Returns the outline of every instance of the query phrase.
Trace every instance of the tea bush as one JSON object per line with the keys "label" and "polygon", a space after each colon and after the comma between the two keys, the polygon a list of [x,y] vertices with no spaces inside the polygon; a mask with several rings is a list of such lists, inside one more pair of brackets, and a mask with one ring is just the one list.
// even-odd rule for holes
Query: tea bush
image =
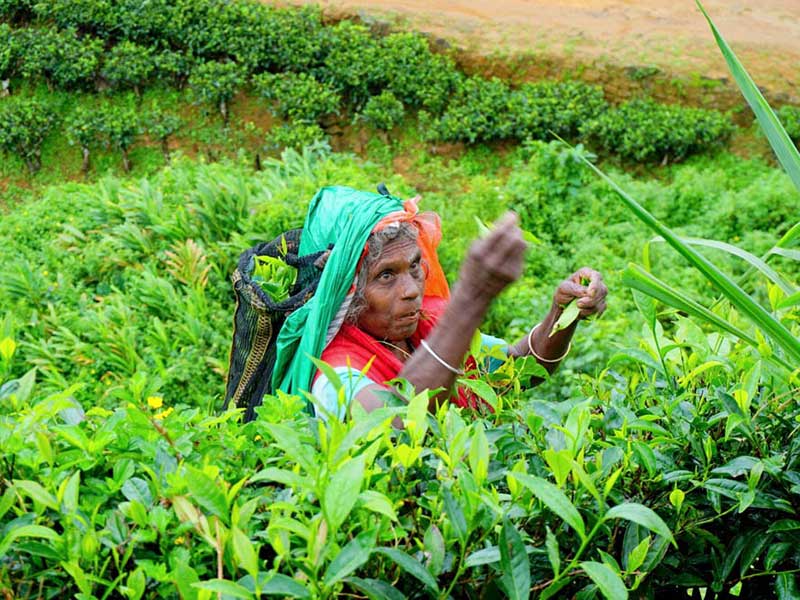
{"label": "tea bush", "polygon": [[188,82],[196,102],[213,105],[219,111],[226,125],[229,119],[229,103],[245,81],[245,74],[240,66],[233,62],[206,62],[198,65],[193,68],[189,77]]}
{"label": "tea bush", "polygon": [[423,128],[427,129],[426,138],[431,140],[452,141],[463,141],[471,143],[507,139],[513,135],[513,123],[509,114],[510,88],[506,82],[497,78],[485,79],[476,75],[463,81],[458,87],[453,97],[441,117],[430,122],[429,127],[423,119]]}
{"label": "tea bush", "polygon": [[14,98],[0,103],[0,148],[5,153],[14,153],[23,159],[31,174],[41,169],[41,147],[44,140],[56,122],[56,116],[50,107],[38,101],[24,98]]}
{"label": "tea bush", "polygon": [[777,112],[777,114],[789,137],[797,144],[800,142],[800,107],[787,105],[780,108]]}
{"label": "tea bush", "polygon": [[113,88],[122,89],[134,89],[138,97],[142,88],[155,76],[157,66],[154,54],[151,48],[127,41],[123,41],[111,48],[104,59],[101,75]]}
{"label": "tea bush", "polygon": [[[376,167],[320,149],[265,162],[263,171],[253,174],[243,165],[202,165],[181,161],[151,180],[60,186],[4,215],[0,232],[11,243],[0,247],[0,392],[0,588],[18,596],[31,593],[138,598],[278,595],[325,598],[354,593],[370,597],[599,597],[665,597],[703,588],[706,598],[791,596],[799,567],[800,409],[793,396],[799,383],[761,352],[641,298],[627,299],[613,273],[648,237],[632,228],[618,240],[612,228],[619,224],[600,185],[586,182],[572,155],[555,145],[531,143],[509,182],[484,176],[471,178],[469,193],[455,194],[451,175],[441,189],[426,195],[424,207],[441,211],[445,227],[442,260],[451,273],[475,231],[468,226],[476,213],[489,220],[526,196],[549,199],[537,211],[564,204],[564,235],[546,235],[547,216],[531,212],[529,226],[542,239],[526,269],[527,279],[512,288],[489,319],[513,329],[511,317],[529,321],[552,289],[547,279],[570,271],[569,245],[609,274],[616,310],[580,334],[563,374],[531,391],[521,385],[535,370],[521,361],[467,383],[495,409],[480,414],[448,407],[426,416],[427,397],[406,391],[406,405],[328,425],[302,415],[304,399],[280,395],[267,398],[257,421],[244,425],[235,411],[217,414],[230,338],[231,303],[228,276],[240,250],[301,223],[307,198],[331,180],[366,189],[385,175]],[[708,192],[712,214],[716,193],[747,200],[753,186],[784,185],[770,168],[749,163],[730,169],[724,190]],[[661,182],[638,183],[656,209],[668,215],[670,198],[692,192],[687,180],[674,189]],[[797,307],[773,309],[797,333]],[[414,189],[396,175],[386,183],[405,196]],[[703,166],[688,166],[699,188],[706,188]],[[717,309],[745,329],[743,320],[722,305]],[[676,265],[674,278],[687,283],[686,270]],[[405,430],[391,427],[396,415],[405,420]],[[546,187],[545,171],[560,185]]]}
{"label": "tea bush", "polygon": [[733,125],[727,117],[717,111],[659,104],[649,100],[633,100],[606,112],[583,124],[581,134],[607,152],[617,154],[626,159],[639,162],[680,161],[689,155],[710,147],[721,146],[733,132]]}
{"label": "tea bush", "polygon": [[[30,87],[42,79],[51,88],[80,91],[133,89],[139,97],[143,88],[159,81],[182,88],[188,81],[195,102],[216,106],[227,126],[231,98],[251,82],[277,102],[277,111],[290,120],[314,121],[324,114],[337,113],[351,117],[362,112],[370,99],[389,91],[412,113],[419,111],[424,136],[431,141],[478,143],[499,141],[549,140],[555,135],[578,141],[580,127],[598,149],[632,159],[677,160],[724,142],[732,127],[721,114],[692,111],[649,103],[626,105],[609,114],[601,88],[578,82],[536,82],[512,89],[506,81],[464,76],[448,53],[435,53],[426,37],[409,31],[376,36],[364,25],[345,20],[325,25],[319,8],[275,8],[250,0],[233,2],[197,1],[112,2],[55,0],[47,3],[7,2],[0,17],[10,43],[0,53],[0,77],[8,87]],[[280,140],[288,129],[271,136]]]}
{"label": "tea bush", "polygon": [[516,137],[520,139],[530,138],[545,140],[551,139],[554,134],[571,140],[577,136],[581,124],[600,115],[608,109],[601,87],[577,82],[538,82],[524,85],[514,92],[510,110],[515,121]]}
{"label": "tea bush", "polygon": [[337,112],[341,103],[341,96],[328,84],[321,83],[312,76],[306,73],[297,73],[288,72],[277,74],[261,74],[254,77],[253,82],[257,92],[263,97],[274,102],[274,113],[283,118],[299,121],[314,122],[324,116]]}
{"label": "tea bush", "polygon": [[385,80],[386,89],[408,106],[421,107],[435,115],[440,115],[449,102],[451,94],[457,89],[464,76],[458,71],[452,58],[446,55],[432,53],[426,38],[419,34],[411,32],[391,33],[381,40],[381,50],[374,58],[377,63],[377,69]]}
{"label": "tea bush", "polygon": [[383,131],[388,131],[402,122],[405,112],[402,102],[390,91],[384,91],[379,95],[371,97],[367,102],[358,117],[370,126]]}

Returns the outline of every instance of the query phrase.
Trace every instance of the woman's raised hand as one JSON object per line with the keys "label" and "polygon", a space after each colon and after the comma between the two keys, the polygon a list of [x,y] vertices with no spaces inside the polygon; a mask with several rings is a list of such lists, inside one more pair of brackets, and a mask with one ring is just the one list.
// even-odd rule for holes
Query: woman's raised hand
{"label": "woman's raised hand", "polygon": [[558,286],[554,295],[554,304],[563,307],[575,299],[580,312],[580,318],[586,318],[594,314],[601,315],[606,308],[606,297],[608,290],[599,272],[588,267],[583,267],[571,275]]}
{"label": "woman's raised hand", "polygon": [[527,245],[523,238],[522,232],[518,225],[518,215],[509,211],[496,222],[493,229],[483,238],[473,242],[461,267],[459,279],[459,293],[465,293],[477,301],[489,302],[506,287],[518,279],[522,274],[524,258]]}

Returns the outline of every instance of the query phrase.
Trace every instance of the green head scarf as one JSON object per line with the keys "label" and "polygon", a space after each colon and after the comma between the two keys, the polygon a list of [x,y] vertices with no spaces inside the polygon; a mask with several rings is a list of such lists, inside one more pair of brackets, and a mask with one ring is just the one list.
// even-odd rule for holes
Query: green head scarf
{"label": "green head scarf", "polygon": [[403,202],[397,197],[359,191],[346,187],[335,186],[321,188],[311,201],[303,228],[299,252],[300,256],[324,250],[333,245],[315,294],[308,302],[289,316],[280,330],[277,341],[277,355],[272,377],[273,388],[296,394],[303,390],[308,390],[316,368],[308,356],[319,357],[324,349],[328,327],[346,296],[353,282],[357,265],[370,233],[382,218],[391,213],[403,210]]}

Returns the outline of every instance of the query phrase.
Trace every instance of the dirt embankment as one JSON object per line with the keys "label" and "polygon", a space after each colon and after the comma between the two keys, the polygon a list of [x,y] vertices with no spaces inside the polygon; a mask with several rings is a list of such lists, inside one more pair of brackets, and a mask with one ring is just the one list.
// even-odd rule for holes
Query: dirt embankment
{"label": "dirt embankment", "polygon": [[[411,29],[428,33],[438,46],[455,46],[457,58],[466,71],[506,77],[516,81],[565,76],[602,84],[613,102],[645,93],[664,101],[735,110],[743,104],[706,22],[692,0],[494,0],[487,2],[456,0],[320,0],[324,15],[331,20],[354,16],[373,26],[394,29]],[[767,96],[774,104],[800,103],[800,0],[706,0],[705,6],[728,41]],[[309,0],[287,0],[280,3],[309,4]],[[746,112],[739,119],[750,119]]]}

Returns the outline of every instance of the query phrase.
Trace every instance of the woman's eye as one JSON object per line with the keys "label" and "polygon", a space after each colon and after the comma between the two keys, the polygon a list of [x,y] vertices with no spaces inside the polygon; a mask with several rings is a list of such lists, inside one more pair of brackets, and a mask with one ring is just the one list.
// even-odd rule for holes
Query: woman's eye
{"label": "woman's eye", "polygon": [[394,275],[392,271],[387,270],[380,273],[378,276],[379,279],[385,281],[390,281],[393,276]]}

